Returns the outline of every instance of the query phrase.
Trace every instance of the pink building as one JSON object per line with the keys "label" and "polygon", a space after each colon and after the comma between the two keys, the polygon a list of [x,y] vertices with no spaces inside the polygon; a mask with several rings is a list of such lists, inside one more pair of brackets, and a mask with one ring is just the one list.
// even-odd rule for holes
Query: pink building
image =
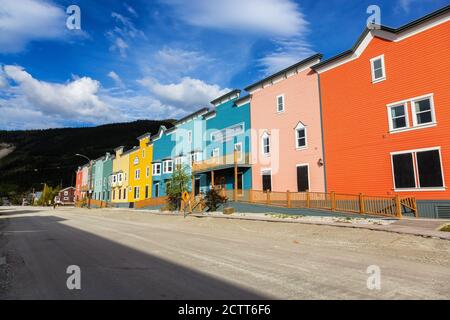
{"label": "pink building", "polygon": [[315,55],[247,87],[246,90],[250,93],[251,99],[252,156],[253,160],[252,173],[252,189],[257,190],[263,190],[300,192],[308,190],[314,192],[324,192],[325,188],[320,102],[318,75],[310,67],[320,62],[321,55]]}

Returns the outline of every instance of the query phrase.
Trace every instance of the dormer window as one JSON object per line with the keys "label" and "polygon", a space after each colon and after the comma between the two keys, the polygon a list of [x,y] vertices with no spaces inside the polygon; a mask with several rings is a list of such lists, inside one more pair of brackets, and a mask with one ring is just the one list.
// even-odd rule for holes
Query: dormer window
{"label": "dormer window", "polygon": [[277,111],[278,113],[283,112],[284,112],[284,95],[280,95],[278,96],[277,97]]}
{"label": "dormer window", "polygon": [[386,78],[385,66],[384,55],[381,55],[370,60],[371,64],[372,82],[374,83],[384,81]]}
{"label": "dormer window", "polygon": [[299,122],[295,129],[296,148],[299,149],[303,149],[307,147],[307,138],[306,127],[300,122]]}

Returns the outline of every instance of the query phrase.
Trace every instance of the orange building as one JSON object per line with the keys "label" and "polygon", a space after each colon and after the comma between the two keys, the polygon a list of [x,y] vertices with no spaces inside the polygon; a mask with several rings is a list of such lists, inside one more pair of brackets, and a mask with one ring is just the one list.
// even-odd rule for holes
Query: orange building
{"label": "orange building", "polygon": [[397,29],[381,26],[366,29],[352,49],[314,66],[320,77],[325,165],[327,190],[343,193],[363,193],[371,195],[413,195],[419,202],[419,216],[450,217],[450,191],[445,183],[450,181],[450,5],[442,9]]}

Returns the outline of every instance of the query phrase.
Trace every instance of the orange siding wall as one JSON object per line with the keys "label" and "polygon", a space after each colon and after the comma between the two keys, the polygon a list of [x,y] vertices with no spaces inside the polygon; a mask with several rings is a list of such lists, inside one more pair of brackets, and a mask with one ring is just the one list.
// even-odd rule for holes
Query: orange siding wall
{"label": "orange siding wall", "polygon": [[[376,195],[394,195],[390,152],[440,146],[445,182],[450,184],[450,21],[398,42],[392,42],[375,37],[359,58],[320,74],[321,81],[327,184],[327,191],[355,193],[361,192]],[[424,95],[434,93],[434,101],[437,126],[393,134],[389,133],[387,104]],[[371,76],[370,59],[385,54],[386,80],[372,85]],[[445,191],[418,191],[405,193],[415,196],[419,199],[450,199],[450,189]]]}

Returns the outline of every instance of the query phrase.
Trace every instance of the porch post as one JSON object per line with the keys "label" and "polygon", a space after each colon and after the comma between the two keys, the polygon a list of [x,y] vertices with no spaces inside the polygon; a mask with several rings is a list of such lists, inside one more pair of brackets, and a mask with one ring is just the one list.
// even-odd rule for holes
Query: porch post
{"label": "porch post", "polygon": [[191,199],[194,199],[195,195],[195,178],[194,174],[192,174],[191,189]]}
{"label": "porch post", "polygon": [[214,187],[214,170],[212,170],[211,173],[211,185],[213,189]]}
{"label": "porch post", "polygon": [[238,185],[238,173],[237,156],[237,150],[234,150],[234,191],[233,198],[234,196],[234,201],[237,201]]}

